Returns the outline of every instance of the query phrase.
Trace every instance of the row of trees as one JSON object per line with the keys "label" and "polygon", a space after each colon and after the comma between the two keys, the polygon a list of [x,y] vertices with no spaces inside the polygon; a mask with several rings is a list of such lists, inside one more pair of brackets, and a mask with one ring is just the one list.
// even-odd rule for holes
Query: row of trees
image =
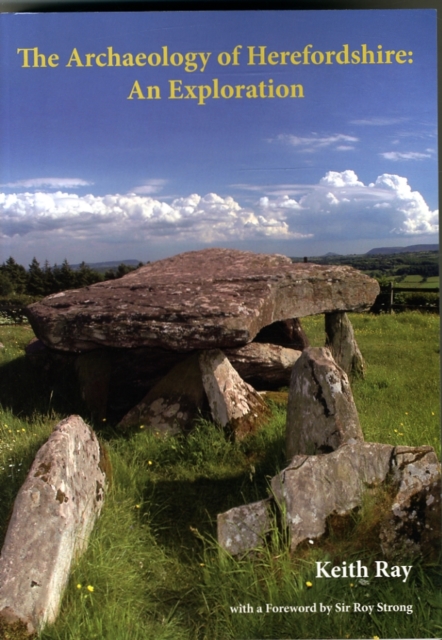
{"label": "row of trees", "polygon": [[11,257],[0,266],[0,296],[6,297],[16,295],[26,295],[34,297],[41,297],[69,289],[84,287],[105,280],[119,278],[143,264],[141,263],[135,268],[122,263],[115,269],[108,270],[103,273],[93,269],[83,262],[77,269],[73,269],[66,259],[61,266],[56,264],[51,266],[47,260],[42,267],[35,257],[27,269],[18,263]]}
{"label": "row of trees", "polygon": [[[384,276],[419,275],[423,277],[439,276],[439,251],[424,251],[422,252],[417,252],[390,254],[380,254],[348,255],[344,256],[336,255],[330,255],[312,258],[311,261],[319,264],[348,265],[365,272],[373,277],[380,278]],[[301,261],[299,258],[294,260]]]}

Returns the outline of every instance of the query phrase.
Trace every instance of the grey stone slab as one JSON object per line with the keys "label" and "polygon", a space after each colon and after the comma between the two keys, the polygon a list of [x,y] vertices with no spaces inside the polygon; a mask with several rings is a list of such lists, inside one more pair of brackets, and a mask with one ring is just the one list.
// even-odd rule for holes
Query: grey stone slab
{"label": "grey stone slab", "polygon": [[53,622],[56,618],[72,564],[86,549],[91,531],[103,505],[106,477],[100,466],[100,446],[91,428],[78,416],[71,416],[58,424],[48,440],[38,451],[28,475],[17,496],[0,558],[0,625],[22,623],[29,633],[39,632],[48,623]]}

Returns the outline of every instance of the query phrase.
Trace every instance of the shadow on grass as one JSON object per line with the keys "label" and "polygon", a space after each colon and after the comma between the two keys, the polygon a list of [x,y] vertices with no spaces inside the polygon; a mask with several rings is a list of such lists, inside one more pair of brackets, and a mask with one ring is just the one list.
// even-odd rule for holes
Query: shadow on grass
{"label": "shadow on grass", "polygon": [[247,454],[239,466],[240,470],[235,473],[233,469],[209,473],[204,475],[195,473],[195,478],[186,480],[172,479],[149,480],[144,487],[143,499],[145,506],[145,517],[149,519],[149,524],[160,543],[171,548],[181,557],[182,561],[188,561],[194,554],[202,551],[202,538],[216,539],[217,531],[217,515],[235,507],[268,498],[270,478],[277,474],[284,463],[284,454],[281,437],[271,442],[258,459],[254,459],[254,464],[248,464]]}
{"label": "shadow on grass", "polygon": [[37,414],[44,415],[54,412],[63,415],[78,413],[82,415],[88,415],[82,400],[77,390],[77,386],[72,376],[66,375],[54,380],[44,370],[33,368],[24,355],[0,366],[0,404],[3,408],[8,409],[15,415],[24,419],[29,419]]}

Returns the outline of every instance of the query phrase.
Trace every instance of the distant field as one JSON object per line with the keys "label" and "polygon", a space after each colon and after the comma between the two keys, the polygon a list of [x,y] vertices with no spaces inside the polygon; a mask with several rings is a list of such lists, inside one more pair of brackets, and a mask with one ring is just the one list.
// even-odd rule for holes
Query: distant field
{"label": "distant field", "polygon": [[438,288],[439,286],[439,276],[431,276],[425,279],[425,278],[419,275],[409,275],[399,282],[398,283],[396,278],[389,278],[389,280],[395,282],[395,288],[409,287],[413,287],[425,289]]}

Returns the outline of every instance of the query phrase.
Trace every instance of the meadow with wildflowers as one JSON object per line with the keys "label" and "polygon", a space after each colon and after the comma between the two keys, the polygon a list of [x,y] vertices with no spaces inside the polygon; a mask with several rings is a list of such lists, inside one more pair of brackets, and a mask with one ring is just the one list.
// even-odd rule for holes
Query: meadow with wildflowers
{"label": "meadow with wildflowers", "polygon": [[[163,438],[141,426],[137,433],[123,438],[105,425],[94,425],[111,461],[112,472],[104,509],[91,538],[88,550],[73,569],[57,622],[43,631],[40,640],[233,640],[259,638],[429,638],[442,636],[442,576],[438,559],[426,558],[413,562],[413,569],[406,583],[389,579],[361,579],[317,580],[314,562],[361,559],[368,565],[380,556],[377,532],[382,501],[386,499],[382,492],[368,496],[361,509],[345,519],[330,519],[328,533],[320,543],[301,545],[295,556],[289,553],[287,541],[275,526],[269,545],[251,556],[235,560],[216,546],[216,513],[268,496],[269,479],[284,466],[285,405],[283,393],[273,396],[271,420],[261,432],[240,443],[230,442],[216,426],[201,419],[188,437]],[[391,316],[351,315],[356,337],[367,364],[366,379],[354,381],[352,387],[365,439],[393,444],[432,444],[440,455],[439,418],[439,315],[408,312]],[[88,417],[68,380],[55,388],[24,358],[24,347],[33,335],[28,325],[0,327],[0,508],[0,534],[4,536],[13,502],[36,452],[59,420],[74,411]],[[324,322],[322,316],[303,319],[303,326],[313,346],[324,345]],[[391,610],[367,612],[364,606],[381,603]],[[412,615],[393,609],[398,604],[413,606]],[[303,613],[286,613],[286,606],[304,607]],[[319,603],[331,606],[330,614],[319,614]],[[349,612],[339,611],[339,602],[350,606]],[[360,612],[353,611],[354,602],[360,605]]]}

